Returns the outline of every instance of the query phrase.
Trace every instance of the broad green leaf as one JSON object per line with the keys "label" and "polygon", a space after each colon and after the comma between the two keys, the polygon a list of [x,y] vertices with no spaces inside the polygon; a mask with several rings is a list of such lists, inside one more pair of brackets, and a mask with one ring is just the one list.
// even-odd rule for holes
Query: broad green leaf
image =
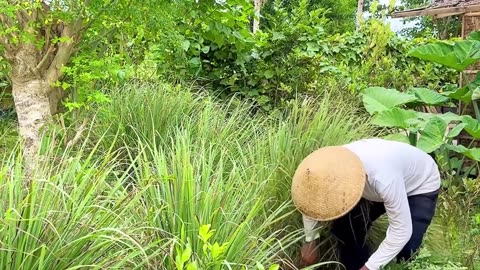
{"label": "broad green leaf", "polygon": [[202,241],[206,242],[213,236],[214,232],[210,230],[211,225],[209,224],[205,224],[207,225],[202,225],[199,230],[199,237],[200,237]]}
{"label": "broad green leaf", "polygon": [[394,89],[390,89],[381,87],[371,87],[365,89],[362,94],[363,98],[363,103],[367,111],[371,114],[373,114],[391,109],[400,105],[406,104],[413,101],[416,101],[417,99],[414,95],[402,93]]}
{"label": "broad green leaf", "polygon": [[462,123],[458,124],[453,128],[450,130],[447,136],[449,138],[453,138],[459,135],[466,125],[465,123]]}
{"label": "broad green leaf", "polygon": [[439,105],[444,104],[449,101],[449,98],[443,95],[442,95],[437,92],[427,88],[410,88],[409,91],[415,95],[419,100],[421,102],[427,105]]}
{"label": "broad green leaf", "polygon": [[470,90],[473,90],[479,87],[480,87],[480,73],[478,73],[473,80],[470,81],[469,80],[467,85]]}
{"label": "broad green leaf", "polygon": [[464,155],[471,159],[476,161],[480,161],[480,148],[470,148],[470,149],[462,145],[447,145],[447,149]]}
{"label": "broad green leaf", "polygon": [[467,40],[473,40],[480,41],[480,31],[475,31],[470,33],[469,33],[467,37]]}
{"label": "broad green leaf", "polygon": [[466,115],[462,117],[462,122],[465,123],[465,129],[467,132],[468,133],[476,139],[479,139],[480,137],[480,122],[469,115]]}
{"label": "broad green leaf", "polygon": [[265,78],[269,79],[273,77],[274,75],[274,71],[270,70],[266,70],[264,73]]}
{"label": "broad green leaf", "polygon": [[256,266],[258,270],[265,270],[265,268],[260,262],[256,262]]}
{"label": "broad green leaf", "polygon": [[198,269],[198,265],[197,265],[196,261],[193,262],[188,264],[187,266],[187,270],[196,270]]}
{"label": "broad green leaf", "polygon": [[206,54],[207,53],[210,51],[210,46],[205,46],[202,48],[202,52]]}
{"label": "broad green leaf", "polygon": [[386,136],[383,137],[384,139],[394,141],[403,142],[409,144],[410,142],[408,136],[402,133],[393,133],[395,134],[390,134]]}
{"label": "broad green leaf", "polygon": [[409,127],[408,120],[412,119],[417,117],[417,113],[412,110],[406,110],[399,108],[394,108],[389,110],[383,111],[374,116],[372,120],[373,124],[385,127],[394,127],[406,129]]}
{"label": "broad green leaf", "polygon": [[480,161],[480,148],[470,148],[472,149],[468,149],[467,153],[465,155],[473,160],[478,161]]}
{"label": "broad green leaf", "polygon": [[274,264],[270,266],[269,269],[270,270],[279,270],[280,269],[280,265],[278,264]]}
{"label": "broad green leaf", "polygon": [[478,73],[474,79],[468,83],[466,87],[470,90],[469,93],[470,95],[471,93],[471,100],[476,100],[480,99],[480,73]]}
{"label": "broad green leaf", "polygon": [[430,153],[434,151],[443,145],[447,124],[441,117],[434,116],[426,124],[424,129],[420,131],[420,137],[417,143],[417,147],[428,153]]}
{"label": "broad green leaf", "polygon": [[188,51],[188,50],[190,47],[190,41],[188,40],[184,40],[182,43],[182,47],[184,51]]}
{"label": "broad green leaf", "polygon": [[455,121],[462,121],[463,117],[451,112],[449,112],[442,114],[438,114],[428,113],[418,112],[417,114],[420,119],[427,121],[431,119],[433,117],[438,117],[442,119],[448,124]]}
{"label": "broad green leaf", "polygon": [[187,262],[190,258],[192,254],[192,250],[189,244],[187,244],[187,245],[183,252],[182,251],[181,259],[183,263]]}
{"label": "broad green leaf", "polygon": [[285,37],[284,34],[280,32],[276,32],[274,31],[272,36],[272,40],[274,41],[278,40],[282,40],[286,38]]}
{"label": "broad green leaf", "polygon": [[472,91],[472,96],[471,98],[472,100],[476,100],[480,99],[480,87],[478,87]]}
{"label": "broad green leaf", "polygon": [[462,145],[450,145],[450,144],[446,146],[446,148],[452,151],[463,154],[467,152],[468,150],[469,149]]}
{"label": "broad green leaf", "polygon": [[453,44],[449,44],[444,42],[439,42],[432,44],[421,45],[411,50],[407,55],[440,64],[458,71],[462,71],[466,68],[480,59],[480,42],[475,40],[462,40]]}
{"label": "broad green leaf", "polygon": [[457,90],[451,91],[447,91],[442,93],[442,95],[444,95],[450,98],[464,102],[466,102],[467,103],[471,101],[472,97],[472,91],[470,91],[469,87],[465,86],[463,87],[455,89]]}

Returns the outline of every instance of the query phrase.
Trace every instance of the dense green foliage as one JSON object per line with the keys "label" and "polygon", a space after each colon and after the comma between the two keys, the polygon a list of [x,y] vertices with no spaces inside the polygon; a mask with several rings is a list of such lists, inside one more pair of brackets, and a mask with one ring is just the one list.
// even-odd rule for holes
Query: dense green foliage
{"label": "dense green foliage", "polygon": [[[377,84],[405,89],[409,82],[434,87],[442,80],[451,81],[450,72],[446,69],[405,55],[414,44],[399,39],[379,21],[372,21],[366,24],[361,32],[349,32],[333,35],[324,29],[328,21],[325,16],[325,10],[321,8],[310,10],[306,1],[300,1],[298,5],[291,7],[291,12],[280,5],[274,6],[271,14],[265,15],[265,21],[269,27],[254,35],[249,30],[240,9],[227,6],[225,10],[231,10],[232,18],[220,20],[216,18],[225,15],[216,9],[199,10],[191,20],[183,19],[176,42],[157,47],[160,70],[160,74],[170,74],[180,79],[193,80],[200,82],[225,95],[236,93],[248,98],[252,98],[267,110],[281,105],[298,94],[317,95],[327,89],[346,89],[355,92],[371,84]],[[184,24],[184,20],[198,24]]]}
{"label": "dense green foliage", "polygon": [[[398,133],[389,136],[389,138],[406,142],[416,146],[428,153],[436,153],[440,165],[447,167],[442,170],[456,180],[456,184],[461,184],[464,178],[478,171],[477,164],[480,160],[480,148],[453,144],[453,142],[463,130],[472,137],[472,143],[479,138],[480,114],[478,107],[480,76],[477,76],[474,80],[465,82],[464,86],[450,89],[439,93],[428,88],[412,87],[405,94],[397,90],[378,87],[369,87],[362,92],[365,109],[373,116],[372,123],[379,126],[391,128]],[[409,55],[445,66],[459,71],[463,71],[480,60],[480,45],[479,32],[473,32],[467,39],[451,43],[438,42],[415,47],[410,51]],[[453,106],[463,101],[463,107],[474,106],[475,117],[468,115],[460,115],[451,112],[440,114],[420,111],[426,107]],[[465,159],[470,159],[474,161],[473,165],[464,167]]]}
{"label": "dense green foliage", "polygon": [[[5,194],[3,209],[0,264],[1,269],[73,269],[96,268],[161,269],[275,269],[296,263],[302,239],[301,218],[290,202],[291,177],[302,158],[318,147],[345,143],[360,138],[385,134],[375,125],[423,135],[415,144],[428,152],[448,150],[479,161],[479,149],[453,146],[452,140],[462,130],[480,139],[478,119],[447,114],[436,117],[419,111],[425,108],[480,98],[478,83],[456,88],[457,72],[478,55],[478,44],[462,45],[452,54],[451,45],[438,45],[436,40],[422,38],[411,40],[400,39],[384,25],[381,16],[364,22],[361,29],[354,33],[356,0],[329,0],[269,1],[263,6],[260,31],[252,34],[253,0],[148,1],[91,1],[87,12],[91,19],[71,59],[63,69],[65,77],[54,85],[68,93],[64,103],[67,112],[51,120],[42,147],[42,160],[30,185],[21,186],[25,179],[16,132],[15,112],[2,106],[2,98],[11,96],[2,90],[10,88],[8,64],[0,57],[0,185]],[[458,173],[459,158],[441,164],[443,172],[445,186],[434,222],[418,259],[408,264],[391,264],[389,269],[458,269],[478,267],[480,242],[479,187],[477,180],[468,179],[470,171]],[[334,267],[333,238],[322,228],[322,264]],[[373,229],[371,241],[375,243],[385,234],[385,220],[380,220]],[[445,136],[446,125],[453,122],[459,125]],[[69,15],[61,9],[54,12],[55,18]]]}
{"label": "dense green foliage", "polygon": [[[2,186],[12,194],[5,202],[12,208],[12,215],[2,227],[9,232],[2,241],[10,253],[4,253],[5,263],[2,267],[6,269],[7,258],[14,257],[17,264],[31,265],[43,269],[77,267],[83,265],[133,267],[144,269],[183,269],[182,264],[189,269],[222,269],[228,265],[238,270],[241,265],[254,270],[260,262],[267,268],[276,262],[292,260],[291,253],[301,237],[298,215],[290,203],[289,184],[296,165],[306,153],[320,146],[343,143],[369,134],[371,130],[366,118],[358,116],[356,107],[337,107],[335,99],[325,96],[318,104],[312,100],[298,100],[280,115],[266,118],[251,116],[248,103],[237,106],[215,102],[211,98],[194,95],[183,89],[157,84],[148,85],[132,84],[115,90],[113,102],[95,117],[89,137],[78,147],[63,150],[61,132],[52,133],[47,141],[59,147],[46,147],[45,156],[55,161],[42,166],[35,177],[35,186],[24,190],[12,188],[22,180],[22,171],[14,151],[0,162]],[[23,228],[18,237],[11,224],[17,224]],[[37,251],[41,259],[27,255]],[[102,246],[109,252],[98,252],[97,248]],[[61,252],[57,248],[69,246]]]}

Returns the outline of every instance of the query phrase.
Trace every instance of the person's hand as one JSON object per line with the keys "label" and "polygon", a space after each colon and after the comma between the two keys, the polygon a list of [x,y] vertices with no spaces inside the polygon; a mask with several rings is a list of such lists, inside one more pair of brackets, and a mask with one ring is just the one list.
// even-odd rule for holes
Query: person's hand
{"label": "person's hand", "polygon": [[304,267],[312,265],[318,262],[319,258],[318,250],[316,241],[315,240],[313,241],[304,243],[301,249],[301,261],[302,267]]}
{"label": "person's hand", "polygon": [[359,270],[369,270],[365,265]]}

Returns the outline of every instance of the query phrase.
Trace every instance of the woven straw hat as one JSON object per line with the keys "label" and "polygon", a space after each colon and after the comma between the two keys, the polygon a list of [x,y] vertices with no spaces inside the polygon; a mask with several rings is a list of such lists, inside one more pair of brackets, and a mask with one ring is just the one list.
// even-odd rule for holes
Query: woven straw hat
{"label": "woven straw hat", "polygon": [[301,162],[296,171],[293,179],[292,188],[292,197],[295,205],[301,213],[314,220],[321,221],[329,221],[341,217],[350,211],[360,200],[365,186],[366,176],[362,163],[356,155],[345,147],[337,146],[328,146],[315,151],[309,155]]}

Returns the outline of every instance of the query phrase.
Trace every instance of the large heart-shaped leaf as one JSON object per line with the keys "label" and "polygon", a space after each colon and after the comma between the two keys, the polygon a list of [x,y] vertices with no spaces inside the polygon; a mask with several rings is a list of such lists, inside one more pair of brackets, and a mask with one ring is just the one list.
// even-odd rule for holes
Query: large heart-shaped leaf
{"label": "large heart-shaped leaf", "polygon": [[424,129],[420,131],[421,135],[417,143],[417,147],[428,153],[430,153],[436,150],[443,145],[447,126],[447,124],[441,117],[433,116],[426,124]]}
{"label": "large heart-shaped leaf", "polygon": [[467,37],[468,40],[473,40],[480,41],[480,31],[475,31],[470,33],[469,33]]}
{"label": "large heart-shaped leaf", "polygon": [[417,114],[418,118],[423,120],[426,121],[430,120],[433,117],[438,117],[444,120],[447,124],[447,125],[451,123],[452,122],[461,121],[463,120],[463,116],[460,116],[454,113],[450,112],[445,113],[441,114],[437,114],[429,113],[418,112]]}
{"label": "large heart-shaped leaf", "polygon": [[466,115],[462,117],[462,122],[465,123],[465,129],[467,132],[468,133],[476,139],[479,139],[480,137],[480,122],[469,115]]}
{"label": "large heart-shaped leaf", "polygon": [[371,114],[373,114],[391,109],[400,105],[406,104],[413,101],[418,100],[414,95],[402,93],[394,89],[390,89],[381,87],[371,87],[365,89],[362,94],[363,98],[363,103],[367,111]]}
{"label": "large heart-shaped leaf", "polygon": [[476,161],[480,161],[480,148],[470,148],[470,149],[462,145],[447,145],[447,149],[464,155],[471,159]]}
{"label": "large heart-shaped leaf", "polygon": [[466,68],[480,59],[480,42],[475,40],[463,40],[453,43],[455,44],[449,44],[445,42],[440,42],[418,46],[410,51],[408,55],[440,64],[458,71],[462,71]]}
{"label": "large heart-shaped leaf", "polygon": [[472,91],[472,95],[471,97],[472,101],[475,100],[479,100],[480,98],[480,87],[478,87]]}
{"label": "large heart-shaped leaf", "polygon": [[451,129],[447,135],[448,138],[453,138],[459,135],[464,128],[465,128],[466,124],[464,123],[460,123]]}
{"label": "large heart-shaped leaf", "polygon": [[465,87],[458,88],[454,90],[450,91],[446,91],[441,94],[444,95],[450,98],[461,101],[467,103],[471,101],[472,99],[472,92],[469,88],[468,86],[463,86]]}
{"label": "large heart-shaped leaf", "polygon": [[432,105],[430,106],[441,105],[446,103],[450,100],[447,96],[443,95],[442,95],[437,92],[427,88],[411,88],[410,87],[409,92],[413,94],[417,97],[419,101],[426,105]]}
{"label": "large heart-shaped leaf", "polygon": [[383,111],[374,116],[372,120],[373,124],[385,127],[394,127],[406,129],[410,126],[407,120],[413,119],[417,117],[417,112],[412,110],[406,110],[399,108],[391,108],[393,109]]}
{"label": "large heart-shaped leaf", "polygon": [[388,140],[401,142],[405,143],[410,144],[410,143],[409,139],[407,135],[403,133],[393,133],[395,134],[390,134],[383,137],[384,139]]}

